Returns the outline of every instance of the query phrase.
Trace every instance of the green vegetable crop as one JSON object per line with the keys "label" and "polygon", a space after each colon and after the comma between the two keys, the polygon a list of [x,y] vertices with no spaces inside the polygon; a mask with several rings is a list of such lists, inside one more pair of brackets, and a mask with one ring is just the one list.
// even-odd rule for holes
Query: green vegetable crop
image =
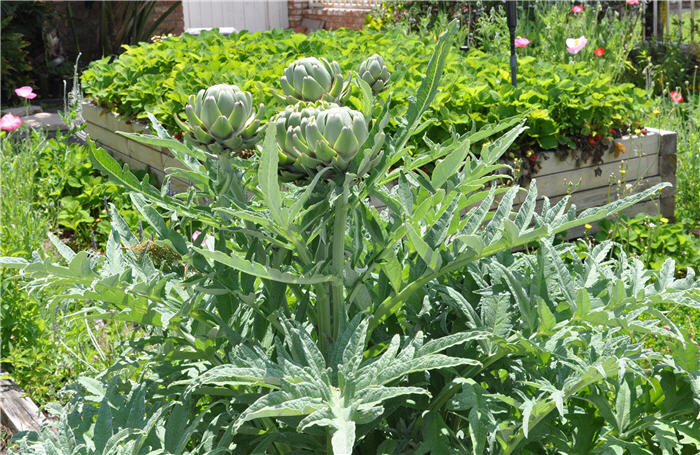
{"label": "green vegetable crop", "polygon": [[[93,62],[82,77],[83,89],[101,105],[129,117],[145,118],[149,111],[172,133],[179,132],[174,115],[183,118],[188,95],[216,84],[235,84],[243,90],[251,92],[255,103],[265,103],[264,117],[268,118],[286,104],[272,90],[303,99],[333,98],[338,96],[348,74],[353,69],[360,69],[362,79],[369,83],[376,94],[387,82],[392,84],[392,108],[399,117],[422,79],[422,70],[427,63],[435,43],[432,37],[393,31],[320,31],[307,35],[278,30],[251,34],[244,32],[224,37],[214,31],[195,36],[187,35],[167,39],[157,43],[126,46],[126,51],[114,62],[107,58]],[[517,147],[536,147],[547,149],[575,146],[569,137],[597,132],[605,135],[610,128],[619,128],[638,121],[646,104],[645,92],[629,84],[614,84],[609,75],[599,73],[584,62],[572,64],[555,64],[529,57],[521,58],[518,67],[519,86],[516,90],[510,85],[509,62],[503,55],[488,55],[474,50],[466,55],[453,46],[446,57],[445,70],[438,93],[424,119],[423,131],[432,142],[440,142],[450,137],[452,128],[461,134],[512,116],[529,112],[528,129],[516,143]],[[391,78],[388,82],[380,61],[360,67],[364,55],[375,53],[383,54]],[[327,62],[311,65],[313,55],[324,55],[329,62],[337,61],[342,74],[338,73],[338,67]],[[289,62],[305,57],[306,65],[285,69]],[[419,133],[408,143],[414,148],[423,144]],[[392,122],[386,131],[397,131],[398,125]],[[280,85],[280,73],[285,75],[284,87]]]}

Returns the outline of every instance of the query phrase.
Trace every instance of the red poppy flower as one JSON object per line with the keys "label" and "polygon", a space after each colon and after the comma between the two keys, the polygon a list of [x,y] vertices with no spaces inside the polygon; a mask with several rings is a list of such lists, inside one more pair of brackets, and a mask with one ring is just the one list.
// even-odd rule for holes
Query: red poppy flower
{"label": "red poppy flower", "polygon": [[584,11],[584,7],[580,5],[574,5],[571,9],[571,10],[575,15]]}
{"label": "red poppy flower", "polygon": [[616,130],[614,128],[610,128],[609,131],[609,132],[611,135],[615,135],[616,134]]}
{"label": "red poppy flower", "polygon": [[681,93],[677,91],[671,91],[670,94],[671,99],[675,102],[677,103],[681,103],[685,100],[684,99]]}
{"label": "red poppy flower", "polygon": [[181,140],[182,138],[182,134],[179,132],[174,135],[174,136],[177,140]]}
{"label": "red poppy flower", "polygon": [[598,48],[594,50],[594,54],[598,57],[602,57],[604,55],[605,51],[605,49],[603,48]]}
{"label": "red poppy flower", "polygon": [[537,155],[534,153],[532,153],[528,158],[532,163],[533,161],[533,163],[537,161]]}
{"label": "red poppy flower", "polygon": [[595,146],[597,141],[592,137],[589,137],[588,140],[589,145],[594,146]]}
{"label": "red poppy flower", "polygon": [[641,134],[644,135],[648,134],[648,130],[645,128],[641,130]]}

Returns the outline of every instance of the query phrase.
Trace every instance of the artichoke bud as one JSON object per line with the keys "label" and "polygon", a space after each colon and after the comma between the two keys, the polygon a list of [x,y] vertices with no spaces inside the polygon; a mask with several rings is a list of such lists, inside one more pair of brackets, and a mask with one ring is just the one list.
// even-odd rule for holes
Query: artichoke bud
{"label": "artichoke bud", "polygon": [[332,107],[329,109],[318,112],[314,119],[307,124],[304,132],[306,136],[306,142],[313,155],[328,165],[333,165],[338,171],[345,171],[349,163],[354,157],[366,140],[369,134],[367,124],[362,113],[346,107]]}
{"label": "artichoke bud", "polygon": [[362,79],[369,84],[372,89],[373,94],[376,95],[382,92],[388,87],[390,76],[390,74],[382,57],[378,54],[374,54],[366,60],[361,63],[359,70],[359,74]]}
{"label": "artichoke bud", "polygon": [[182,122],[176,117],[177,123],[183,130],[186,140],[207,149],[211,153],[218,154],[228,152],[238,153],[248,147],[252,146],[259,138],[259,116],[262,110],[262,105],[257,117],[252,102],[252,94],[240,90],[236,85],[220,84],[199,91],[196,95],[189,96],[185,111],[187,122]]}
{"label": "artichoke bud", "polygon": [[330,63],[326,60],[311,57],[300,59],[292,63],[285,69],[280,81],[283,92],[289,101],[295,100],[313,102],[321,100],[332,101],[338,101],[347,93],[348,81],[343,78],[339,65],[335,62]]}

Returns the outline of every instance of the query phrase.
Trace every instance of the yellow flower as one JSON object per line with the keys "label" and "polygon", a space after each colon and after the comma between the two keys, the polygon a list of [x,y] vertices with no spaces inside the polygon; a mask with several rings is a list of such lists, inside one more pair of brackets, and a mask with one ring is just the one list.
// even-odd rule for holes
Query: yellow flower
{"label": "yellow flower", "polygon": [[589,230],[592,229],[592,225],[588,224],[586,224],[584,225],[585,229]]}
{"label": "yellow flower", "polygon": [[620,169],[619,173],[623,175],[627,172],[626,171],[625,169]]}
{"label": "yellow flower", "polygon": [[660,221],[665,224],[669,222],[669,219],[664,217],[662,217],[661,216]]}

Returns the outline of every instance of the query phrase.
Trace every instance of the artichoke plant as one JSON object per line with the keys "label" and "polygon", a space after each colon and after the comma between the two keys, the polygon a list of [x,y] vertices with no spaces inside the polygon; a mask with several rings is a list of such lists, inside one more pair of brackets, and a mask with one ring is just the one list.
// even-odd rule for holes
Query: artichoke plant
{"label": "artichoke plant", "polygon": [[368,125],[363,114],[350,108],[335,105],[323,110],[314,107],[304,107],[296,106],[281,113],[276,117],[277,138],[280,151],[280,165],[292,173],[312,175],[322,168],[331,167],[340,172],[345,172],[353,159],[369,136]]}
{"label": "artichoke plant", "polygon": [[350,78],[344,78],[339,65],[334,61],[330,63],[325,59],[318,59],[314,57],[298,59],[288,66],[280,80],[282,89],[288,101],[295,100],[313,102],[321,100],[335,102],[340,102],[347,93]]}
{"label": "artichoke plant", "polygon": [[248,92],[242,91],[236,85],[220,84],[199,91],[196,96],[191,94],[185,109],[188,122],[183,122],[175,115],[177,122],[183,130],[186,141],[205,148],[210,152],[219,155],[229,152],[236,154],[253,146],[259,140],[260,119],[253,106],[252,95]]}
{"label": "artichoke plant", "polygon": [[360,78],[369,84],[372,89],[373,94],[376,95],[384,91],[388,87],[390,76],[390,74],[383,58],[379,54],[374,54],[366,60],[361,63],[359,70]]}

